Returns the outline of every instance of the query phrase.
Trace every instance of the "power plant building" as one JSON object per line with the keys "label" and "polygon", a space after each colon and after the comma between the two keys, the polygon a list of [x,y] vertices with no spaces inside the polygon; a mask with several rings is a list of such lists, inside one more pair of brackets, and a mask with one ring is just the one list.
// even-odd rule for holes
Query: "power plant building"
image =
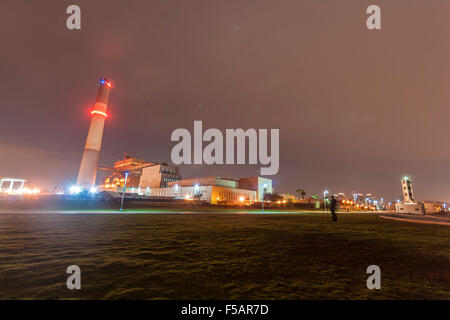
{"label": "power plant building", "polygon": [[180,180],[181,178],[178,167],[170,166],[164,163],[150,162],[139,158],[131,157],[125,154],[124,159],[119,161],[115,161],[114,168],[100,167],[101,170],[114,172],[103,180],[102,188],[108,190],[117,191],[117,188],[123,188],[125,180],[125,173],[128,173],[127,184],[127,188],[140,188],[144,189],[148,187],[155,188],[161,188],[166,187],[168,181],[173,181]]}
{"label": "power plant building", "polygon": [[155,165],[155,163],[146,161],[146,160],[129,156],[125,153],[123,159],[115,162],[113,168],[103,167],[99,167],[100,170],[113,172],[112,174],[104,179],[101,187],[108,190],[112,190],[118,187],[124,187],[125,173],[128,172],[127,186],[137,188],[141,179],[142,169],[147,166]]}
{"label": "power plant building", "polygon": [[231,205],[236,204],[250,205],[256,202],[256,190],[248,190],[239,188],[239,183],[237,180],[219,177],[207,177],[205,178],[198,178],[169,182],[167,188],[158,188],[149,190],[149,195],[157,197],[167,197],[184,199],[189,200],[198,200],[213,204]]}
{"label": "power plant building", "polygon": [[209,177],[186,179],[182,180],[178,167],[168,165],[164,163],[160,163],[148,162],[143,159],[130,157],[125,154],[124,160],[115,161],[114,168],[109,168],[101,167],[100,169],[114,172],[109,177],[105,178],[101,187],[104,190],[122,193],[125,181],[125,173],[128,173],[126,193],[155,198],[195,200],[206,202],[212,204],[231,205],[236,204],[249,205],[261,201],[264,193],[269,193],[273,192],[271,179],[258,177],[244,178],[238,180],[220,177]]}
{"label": "power plant building", "polygon": [[252,190],[256,191],[257,197],[257,201],[261,202],[262,201],[263,201],[264,194],[271,193],[273,193],[272,182],[272,180],[267,178],[257,177],[250,177],[248,178],[241,178],[239,181],[239,187],[242,189]]}
{"label": "power plant building", "polygon": [[147,188],[163,188],[167,187],[169,183],[180,180],[181,178],[178,167],[170,166],[164,163],[161,163],[148,166],[142,169],[142,174],[140,179],[139,186],[142,189]]}

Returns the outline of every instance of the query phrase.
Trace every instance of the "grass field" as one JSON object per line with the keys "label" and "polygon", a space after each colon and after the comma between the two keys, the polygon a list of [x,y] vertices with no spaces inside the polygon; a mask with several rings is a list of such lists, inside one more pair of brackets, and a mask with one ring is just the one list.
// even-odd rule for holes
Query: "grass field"
{"label": "grass field", "polygon": [[[420,299],[450,299],[450,228],[446,226],[426,225],[386,220],[372,214],[341,214],[338,223],[332,223],[321,214],[120,214],[67,215],[49,214],[0,214],[0,299],[68,299],[72,298],[99,299]],[[73,264],[80,266],[82,273],[82,290],[68,290],[65,284],[67,277],[66,268]],[[381,267],[381,290],[367,290],[366,285],[366,268],[373,263]]]}

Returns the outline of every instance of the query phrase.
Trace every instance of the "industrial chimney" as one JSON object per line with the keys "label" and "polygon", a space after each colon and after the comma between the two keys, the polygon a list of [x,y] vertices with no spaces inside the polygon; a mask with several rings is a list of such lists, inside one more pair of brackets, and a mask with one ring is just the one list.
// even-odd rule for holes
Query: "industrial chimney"
{"label": "industrial chimney", "polygon": [[82,158],[77,180],[77,185],[81,188],[86,189],[95,185],[97,169],[105,120],[107,117],[107,108],[109,93],[112,86],[111,82],[104,78],[100,78],[98,84],[98,93],[95,105],[91,113],[91,121]]}

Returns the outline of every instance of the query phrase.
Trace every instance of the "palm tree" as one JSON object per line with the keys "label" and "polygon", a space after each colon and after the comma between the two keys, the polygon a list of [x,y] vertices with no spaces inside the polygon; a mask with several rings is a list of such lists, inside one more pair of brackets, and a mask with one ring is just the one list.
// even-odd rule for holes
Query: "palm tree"
{"label": "palm tree", "polygon": [[300,196],[301,194],[302,198],[303,200],[304,198],[306,194],[307,193],[303,190],[305,189],[297,189],[296,191],[299,195]]}

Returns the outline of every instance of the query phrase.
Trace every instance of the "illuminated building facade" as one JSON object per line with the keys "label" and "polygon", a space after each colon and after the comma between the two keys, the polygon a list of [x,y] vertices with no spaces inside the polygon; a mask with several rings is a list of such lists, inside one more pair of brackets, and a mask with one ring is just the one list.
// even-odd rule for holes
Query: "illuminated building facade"
{"label": "illuminated building facade", "polygon": [[150,196],[163,197],[170,197],[188,200],[194,200],[203,201],[211,204],[228,205],[250,205],[254,203],[256,199],[256,192],[251,190],[236,189],[218,186],[209,185],[207,186],[185,186],[176,188],[175,186],[171,188],[150,189]]}
{"label": "illuminated building facade", "polygon": [[405,177],[401,180],[403,197],[403,202],[399,202],[395,205],[397,214],[398,213],[417,214],[421,215],[425,215],[425,208],[423,203],[416,203],[414,197],[411,180],[407,177]]}
{"label": "illuminated building facade", "polygon": [[[0,179],[0,192],[6,192],[8,193],[17,192],[21,193],[24,188],[24,185],[26,181],[25,179],[10,178],[4,177]],[[16,185],[16,188],[14,188],[14,185]],[[7,188],[5,187],[4,189],[4,186],[8,186]]]}
{"label": "illuminated building facade", "polygon": [[403,201],[405,203],[415,203],[415,201],[413,191],[412,184],[411,180],[407,177],[404,177],[401,182],[402,183]]}
{"label": "illuminated building facade", "polygon": [[168,182],[182,179],[181,178],[178,168],[164,163],[149,162],[143,159],[132,157],[125,154],[123,159],[114,163],[114,168],[109,168],[103,167],[99,169],[112,172],[112,174],[104,179],[101,187],[106,190],[117,191],[117,188],[123,188],[125,180],[125,172],[129,173],[127,180],[127,189],[129,188],[138,190],[140,188],[143,190],[147,188],[161,188],[166,187]]}
{"label": "illuminated building facade", "polygon": [[250,177],[248,178],[243,178],[239,179],[239,188],[248,190],[252,190],[256,191],[257,197],[257,201],[260,201],[259,202],[263,200],[263,194],[273,193],[272,180],[267,178],[257,177]]}
{"label": "illuminated building facade", "polygon": [[238,188],[238,181],[233,179],[220,177],[201,177],[203,178],[198,178],[184,179],[179,181],[173,182],[169,182],[168,185],[170,187],[177,185],[180,186],[187,186],[185,187],[198,185],[201,186],[205,186],[209,185],[214,186],[218,186],[230,188]]}
{"label": "illuminated building facade", "polygon": [[169,183],[177,181],[181,179],[178,167],[170,166],[164,163],[160,163],[149,166],[142,169],[142,174],[140,178],[139,186],[141,189],[152,188],[165,188]]}
{"label": "illuminated building facade", "polygon": [[114,190],[118,187],[123,187],[125,178],[125,171],[129,173],[127,180],[127,186],[131,188],[135,188],[139,187],[139,183],[141,178],[142,170],[144,167],[156,165],[156,163],[151,162],[147,162],[146,160],[138,158],[128,156],[127,154],[124,154],[124,158],[121,160],[115,162],[113,168],[109,168],[101,167],[102,170],[112,172],[112,174],[104,179],[101,188],[108,190]]}
{"label": "illuminated building facade", "polygon": [[211,204],[234,205],[250,205],[256,202],[256,198],[257,192],[254,190],[248,190],[239,188],[239,183],[237,180],[219,177],[208,177],[204,178],[199,178],[187,179],[173,182],[169,182],[167,188],[162,188],[150,189],[150,196],[163,197],[170,197],[191,200],[197,200],[206,202]]}

